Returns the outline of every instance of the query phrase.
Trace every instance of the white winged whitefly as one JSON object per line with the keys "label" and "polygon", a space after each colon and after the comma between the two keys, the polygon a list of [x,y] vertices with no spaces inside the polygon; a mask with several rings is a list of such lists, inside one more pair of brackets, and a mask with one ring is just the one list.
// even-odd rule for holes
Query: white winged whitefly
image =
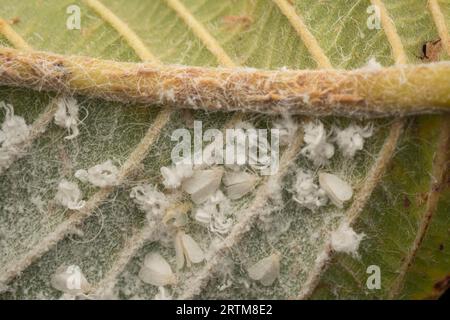
{"label": "white winged whitefly", "polygon": [[171,268],[168,262],[157,252],[149,252],[145,257],[144,262],[140,270],[138,275],[141,280],[145,283],[160,287],[168,285],[174,285],[177,281],[176,277]]}
{"label": "white winged whitefly", "polygon": [[344,203],[352,198],[353,194],[353,190],[350,184],[342,179],[336,175],[324,172],[319,172],[319,182],[320,186],[326,193],[330,199],[337,207],[342,208]]}
{"label": "white winged whitefly", "polygon": [[316,167],[322,166],[328,164],[329,160],[334,156],[335,150],[334,145],[328,142],[328,134],[323,124],[320,120],[313,121],[306,123],[303,128],[304,130],[304,135],[303,139],[306,145],[301,149],[301,154],[308,158]]}
{"label": "white winged whitefly", "polygon": [[191,195],[192,201],[196,204],[200,204],[204,202],[219,189],[224,171],[223,167],[214,167],[214,168],[203,170],[195,170],[192,176],[184,181],[183,181],[182,185],[182,189],[186,192]]}
{"label": "white winged whitefly", "polygon": [[373,135],[373,124],[369,124],[364,127],[354,124],[350,124],[346,129],[341,129],[337,127],[333,127],[334,136],[332,140],[335,141],[338,146],[344,157],[349,158],[353,158],[357,151],[363,150],[365,140]]}
{"label": "white winged whitefly", "polygon": [[160,170],[164,180],[163,181],[165,188],[170,189],[175,189],[179,187],[185,179],[189,178],[194,174],[193,169],[191,164],[186,164],[181,162],[176,164],[171,167],[161,167]]}
{"label": "white winged whitefly", "polygon": [[176,235],[174,242],[176,255],[177,267],[178,270],[183,268],[185,264],[189,267],[193,264],[201,263],[205,258],[205,254],[196,241],[192,237],[188,235],[183,231],[179,230]]}
{"label": "white winged whitefly", "polygon": [[235,171],[231,172],[227,172],[224,174],[223,183],[225,187],[225,191],[229,199],[236,200],[242,197],[252,191],[253,191],[255,186],[259,179],[256,175],[249,173],[241,171]]}
{"label": "white winged whitefly", "polygon": [[260,260],[251,266],[247,269],[249,276],[252,280],[258,281],[265,286],[269,286],[273,284],[275,280],[279,277],[280,271],[280,261],[281,255],[277,252],[276,252]]}

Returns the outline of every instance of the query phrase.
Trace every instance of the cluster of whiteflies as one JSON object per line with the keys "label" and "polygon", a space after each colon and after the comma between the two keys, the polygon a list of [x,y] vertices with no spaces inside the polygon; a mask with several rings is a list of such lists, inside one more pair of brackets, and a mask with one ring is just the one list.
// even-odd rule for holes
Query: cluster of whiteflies
{"label": "cluster of whiteflies", "polygon": [[[301,151],[315,166],[320,167],[326,166],[335,153],[335,147],[332,142],[336,143],[344,158],[349,159],[353,158],[357,152],[363,149],[365,140],[374,134],[372,125],[368,125],[364,127],[353,124],[344,129],[333,127],[332,132],[328,135],[322,122],[318,121],[307,123],[304,128],[304,141],[306,145]],[[321,207],[325,206],[329,201],[338,208],[343,208],[344,204],[352,198],[353,194],[353,190],[351,184],[343,178],[335,174],[329,173],[321,169],[315,171],[299,169],[297,171],[292,190],[293,194],[293,199],[302,206],[314,211]],[[354,231],[349,224],[344,220],[337,229],[330,234],[331,247],[334,251],[347,253],[357,256],[359,245],[365,234],[359,234]]]}
{"label": "cluster of whiteflies", "polygon": [[[344,157],[350,159],[354,157],[357,151],[363,150],[364,145],[364,141],[372,135],[373,129],[371,125],[363,127],[353,124],[344,129],[333,127],[330,134],[327,134],[323,122],[317,121],[307,123],[304,127],[304,141],[306,145],[301,149],[301,154],[307,157],[315,166],[320,167],[326,166],[335,153],[335,147],[332,142],[335,142]],[[296,179],[293,185],[293,199],[301,205],[313,211],[320,207],[325,206],[329,200],[339,208],[343,207],[344,203],[352,198],[353,192],[351,185],[342,178],[337,175],[319,170],[317,175],[316,171],[300,169],[297,170]]]}
{"label": "cluster of whiteflies", "polygon": [[[182,161],[170,167],[162,167],[161,172],[163,179],[164,188],[173,190],[177,189],[189,195],[193,205],[191,212],[194,220],[198,223],[205,226],[214,233],[224,235],[228,233],[232,226],[235,220],[233,212],[233,202],[243,197],[253,191],[260,177],[250,169],[244,166],[234,165],[230,166],[208,165],[206,160],[203,164],[195,165]],[[247,123],[241,123],[240,127],[248,127],[252,125]],[[207,150],[212,146],[208,145],[204,149]]]}
{"label": "cluster of whiteflies", "polygon": [[[108,160],[92,167],[87,170],[81,169],[76,171],[74,176],[80,181],[84,183],[89,183],[96,187],[104,188],[114,186],[118,184],[118,176],[119,170],[116,165],[113,164],[111,160]],[[77,183],[66,179],[63,179],[58,185],[55,197],[56,202],[62,206],[71,210],[79,210],[83,208],[86,202],[82,198],[82,194]]]}
{"label": "cluster of whiteflies", "polygon": [[[160,169],[163,181],[164,188],[170,191],[170,195],[163,194],[155,185],[141,185],[133,188],[130,195],[140,209],[146,213],[148,223],[159,227],[154,229],[169,229],[166,233],[170,235],[175,251],[176,270],[203,262],[207,257],[207,250],[201,246],[194,238],[185,231],[188,224],[191,220],[197,224],[203,226],[218,237],[222,237],[229,233],[237,219],[233,203],[253,191],[260,177],[249,168],[242,166],[225,166],[201,164],[195,166],[189,163],[181,162],[168,167],[164,167]],[[160,291],[156,298],[162,299],[170,297],[166,286],[176,284],[176,278],[169,263],[162,256],[159,252],[150,252],[146,257],[139,273],[140,279],[146,283],[158,286]],[[183,193],[189,196],[191,201],[179,204],[178,199],[183,198]],[[206,145],[205,149],[211,147]]]}
{"label": "cluster of whiteflies", "polygon": [[[177,270],[205,261],[207,255],[195,239],[184,231],[189,221],[188,212],[190,211],[194,222],[207,228],[212,233],[222,237],[229,233],[236,220],[233,203],[253,191],[260,178],[250,167],[236,165],[228,166],[209,166],[204,164],[195,166],[181,162],[170,167],[161,167],[161,172],[164,187],[171,191],[169,196],[158,190],[157,185],[145,184],[136,186],[131,189],[130,196],[140,209],[146,213],[147,222],[160,236],[171,237],[175,249]],[[176,284],[176,277],[169,264],[159,252],[151,252],[145,258],[139,276],[142,281],[159,287],[159,293],[155,298],[164,299],[171,298],[166,286]],[[64,266],[57,270],[52,280],[52,285],[65,293],[64,298],[85,297],[90,287],[78,266]],[[118,184],[119,169],[110,159],[91,168],[76,170],[74,177],[83,183],[87,183],[100,188],[112,187]],[[69,130],[70,135],[67,140],[78,136],[78,107],[73,99],[62,98],[57,101],[58,107],[55,117],[56,124]],[[86,205],[77,182],[64,179],[58,185],[55,201],[69,210],[80,210]],[[277,277],[279,266],[279,255],[272,255],[258,263],[249,269],[249,276],[265,285],[271,284]],[[294,124],[284,120],[276,125],[280,129],[282,141],[288,142],[297,129]],[[79,289],[73,289],[67,279],[71,271],[76,273],[70,277],[81,279],[82,285]],[[182,192],[188,194],[192,202],[180,204],[177,199],[181,198]],[[241,128],[251,127],[250,123],[240,123]],[[270,265],[268,271],[264,264]]]}
{"label": "cluster of whiteflies", "polygon": [[[8,168],[19,156],[25,152],[24,147],[26,147],[32,130],[31,126],[27,125],[23,117],[15,115],[13,106],[0,101],[0,109],[5,110],[5,118],[1,126],[0,133],[0,172]],[[56,100],[57,108],[54,120],[57,125],[69,129],[72,134],[65,139],[70,139],[74,138],[79,134],[78,125],[78,112],[79,108],[75,99],[63,97]],[[55,200],[63,206],[72,210],[78,210],[82,208],[85,203],[81,198],[81,193],[76,183],[63,179],[59,184]]]}
{"label": "cluster of whiteflies", "polygon": [[[55,272],[51,279],[51,285],[56,289],[64,293],[61,299],[88,299],[105,298],[105,296],[97,297],[91,294],[91,286],[86,279],[79,266],[75,265],[62,265]],[[113,164],[111,160],[108,160],[92,167],[87,170],[81,169],[75,172],[75,178],[84,183],[89,183],[96,187],[104,188],[114,186],[118,184],[118,168]],[[86,201],[82,199],[82,193],[77,183],[63,178],[58,185],[56,194],[54,199],[58,204],[67,209],[77,211],[82,209],[85,205]]]}
{"label": "cluster of whiteflies", "polygon": [[[5,170],[19,157],[26,152],[24,149],[29,141],[32,129],[32,126],[26,124],[25,119],[22,117],[14,114],[14,110],[12,105],[0,102],[0,109],[5,110],[5,118],[0,130],[0,172]],[[79,135],[79,131],[78,126],[80,121],[78,117],[79,107],[76,100],[71,97],[61,97],[52,102],[56,104],[56,111],[54,117],[55,124],[69,131],[69,136],[66,136],[65,139],[72,139]],[[36,128],[34,129],[42,130],[42,128]]]}
{"label": "cluster of whiteflies", "polygon": [[293,200],[312,211],[314,211],[320,207],[325,206],[329,199],[336,206],[339,208],[343,208],[344,202],[349,201],[353,195],[353,190],[350,184],[338,176],[334,174],[323,172],[319,172],[318,175],[319,184],[315,183],[316,178],[314,173],[309,170],[297,169],[296,179],[293,185]]}
{"label": "cluster of whiteflies", "polygon": [[[164,188],[171,190],[170,196],[158,191],[156,186],[150,185],[145,185],[134,187],[130,195],[141,209],[146,212],[148,222],[152,224],[163,222],[166,228],[172,228],[172,238],[176,255],[175,259],[177,270],[202,262],[208,257],[207,251],[200,246],[194,238],[185,232],[189,219],[186,212],[191,211],[192,220],[220,238],[228,234],[239,218],[235,216],[234,203],[254,190],[260,178],[251,168],[244,165],[208,165],[206,160],[203,164],[193,165],[188,162],[181,162],[169,167],[161,167]],[[163,258],[159,252],[151,252],[146,257],[138,277],[143,281],[159,287],[160,293],[158,298],[170,297],[165,286],[172,285],[176,282],[176,278],[168,262]],[[257,280],[264,285],[271,285],[278,275],[279,271],[279,255],[275,254],[261,260],[248,270],[250,278]],[[284,119],[276,124],[280,131],[282,144],[288,142],[297,129],[296,125],[289,119]],[[177,191],[180,198],[183,192],[190,197],[191,201],[188,206],[184,205],[169,205],[174,201],[168,197],[177,197]],[[239,123],[238,128],[253,128],[250,123]],[[214,145],[207,145],[204,150],[214,149]],[[215,247],[212,242],[210,247]]]}
{"label": "cluster of whiteflies", "polygon": [[[162,192],[154,185],[138,185],[131,190],[130,196],[146,214],[148,223],[157,227],[166,226],[170,231],[176,254],[176,265],[178,270],[204,261],[207,255],[195,239],[184,231],[190,219],[187,214],[191,210],[193,220],[220,237],[228,234],[237,220],[233,208],[233,203],[252,192],[260,179],[251,168],[237,165],[225,166],[192,165],[181,162],[170,167],[161,167],[164,188],[173,190],[177,189],[189,195],[193,203],[187,204],[173,204],[175,201]],[[372,135],[373,129],[370,125],[363,127],[353,124],[344,129],[333,127],[330,133],[327,133],[323,124],[318,120],[304,124],[304,146],[300,152],[319,168],[325,166],[334,155],[336,145],[344,157],[350,159],[364,147],[364,141]],[[311,210],[324,206],[329,200],[341,209],[345,202],[350,200],[353,193],[351,185],[339,176],[319,170],[317,184],[315,171],[299,169],[293,187],[293,199],[301,205]],[[14,160],[24,152],[23,148],[30,136],[32,127],[27,125],[24,118],[16,115],[12,106],[1,102],[0,107],[6,114],[0,130],[0,172],[9,167]],[[150,252],[145,258],[139,276],[142,281],[159,287],[160,292],[156,298],[164,299],[171,298],[165,286],[175,284],[177,279],[169,263],[157,252]],[[64,292],[70,296],[81,296],[89,292],[90,286],[78,266],[60,266],[51,280],[53,287]],[[110,159],[90,168],[77,170],[74,177],[81,182],[100,188],[116,186],[119,182],[119,169]],[[65,139],[75,139],[79,134],[79,106],[75,98],[63,96],[55,99],[56,109],[54,120],[56,125],[67,130],[69,134]],[[280,254],[274,253],[258,261],[248,269],[249,277],[265,285],[271,285],[278,277],[280,266]],[[76,182],[63,179],[58,185],[55,200],[60,205],[71,210],[81,210],[86,203]],[[355,254],[364,235],[358,234],[347,224],[343,223],[331,236],[332,250]],[[280,130],[280,144],[286,146],[298,130],[297,124],[288,116],[274,123],[275,127]],[[248,123],[240,123],[241,129],[254,128]],[[279,190],[281,186],[272,184],[270,188]],[[213,144],[205,148],[214,149]]]}
{"label": "cluster of whiteflies", "polygon": [[[209,255],[191,235],[186,233],[186,227],[192,220],[220,238],[228,234],[238,219],[235,215],[234,203],[254,190],[260,178],[250,167],[236,165],[225,166],[201,164],[195,166],[186,162],[181,162],[169,167],[161,167],[162,183],[169,193],[161,192],[156,185],[148,184],[139,185],[132,188],[130,196],[141,210],[146,213],[147,222],[157,234],[156,239],[163,241],[169,239],[175,250],[176,269],[179,270],[204,261]],[[305,146],[301,151],[315,166],[324,166],[334,154],[335,148],[331,142],[335,142],[345,157],[350,158],[363,148],[364,140],[372,134],[372,128],[368,126],[363,128],[356,125],[351,125],[345,129],[333,128],[333,134],[328,135],[321,121],[307,123],[304,127],[304,136]],[[293,187],[293,199],[301,205],[311,210],[325,205],[330,201],[339,208],[352,197],[353,193],[351,185],[336,175],[322,171],[318,172],[318,185],[314,171],[299,169]],[[159,287],[159,294],[154,298],[167,299],[171,297],[166,286],[177,284],[177,277],[170,265],[160,252],[152,251],[146,255],[138,277],[144,282]],[[82,182],[101,188],[118,185],[118,169],[110,159],[86,170],[82,168],[75,173],[75,177]],[[264,285],[272,285],[279,275],[281,254],[274,253],[258,261],[248,269],[248,277]],[[80,210],[85,204],[77,184],[63,179],[59,185],[55,198],[58,203],[71,210]],[[344,225],[331,235],[333,250],[351,253],[355,253],[363,236],[355,233],[349,226]],[[62,100],[59,110],[58,122],[71,131],[71,136],[79,134],[75,126],[78,112],[73,109],[73,101]],[[299,128],[289,117],[275,123],[280,132],[280,145],[287,145]],[[267,183],[270,189],[281,191],[279,183]],[[191,201],[179,203],[183,193],[187,194]],[[58,289],[73,295],[72,291],[65,289],[59,285]],[[252,127],[247,123],[242,123],[241,127]],[[61,117],[64,109],[67,118]]]}
{"label": "cluster of whiteflies", "polygon": [[[5,117],[0,130],[0,172],[8,168],[18,157],[26,152],[25,148],[30,139],[32,126],[27,125],[23,117],[15,115],[13,107],[0,101],[0,109],[5,110]],[[90,285],[81,271],[80,267],[76,265],[62,265],[56,271],[52,277],[50,282],[53,287],[58,290],[64,292],[63,299],[87,298],[91,298],[88,294],[91,289]],[[62,97],[55,100],[56,106],[56,111],[54,117],[55,124],[69,131],[69,135],[64,139],[73,139],[79,135],[79,131],[78,127],[79,123],[78,115],[79,107],[75,98]],[[93,167],[86,171],[80,170],[74,175],[83,181],[88,181],[94,185],[99,187],[103,187],[115,185],[117,180],[117,168],[109,160],[104,163]],[[55,197],[55,201],[65,208],[72,210],[79,210],[83,208],[86,202],[82,198],[82,194],[76,182],[63,179],[58,185]],[[36,128],[40,130],[43,128]]]}
{"label": "cluster of whiteflies", "polygon": [[335,154],[335,146],[331,143],[335,142],[345,158],[349,159],[354,157],[357,151],[363,150],[364,144],[364,140],[373,135],[373,128],[371,124],[364,127],[354,124],[352,124],[345,129],[341,129],[337,127],[333,127],[330,133],[327,133],[323,123],[318,120],[304,124],[304,141],[306,145],[300,152],[309,159],[316,166],[325,166]]}

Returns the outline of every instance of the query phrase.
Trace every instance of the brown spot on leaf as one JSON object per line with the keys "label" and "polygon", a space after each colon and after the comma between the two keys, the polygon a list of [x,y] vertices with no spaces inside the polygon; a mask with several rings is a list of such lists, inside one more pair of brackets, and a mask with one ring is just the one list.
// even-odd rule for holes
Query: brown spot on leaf
{"label": "brown spot on leaf", "polygon": [[17,24],[21,21],[20,17],[15,17],[11,18],[8,22],[9,22],[9,24],[13,25]]}
{"label": "brown spot on leaf", "polygon": [[418,57],[424,62],[434,62],[440,60],[440,58],[442,51],[442,43],[441,39],[437,39],[437,40],[427,42],[422,45],[421,54],[422,55]]}
{"label": "brown spot on leaf", "polygon": [[444,250],[444,246],[441,242],[441,244],[439,244],[439,251],[443,251]]}

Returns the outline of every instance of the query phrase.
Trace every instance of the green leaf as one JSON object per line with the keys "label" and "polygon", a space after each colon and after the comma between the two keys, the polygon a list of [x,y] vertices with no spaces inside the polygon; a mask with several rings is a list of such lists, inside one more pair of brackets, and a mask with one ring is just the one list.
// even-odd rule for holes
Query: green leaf
{"label": "green leaf", "polygon": [[[230,249],[219,251],[211,260],[178,272],[178,283],[170,289],[174,297],[269,299],[297,298],[332,299],[437,298],[447,289],[450,268],[449,233],[450,190],[448,180],[448,116],[418,116],[400,120],[402,131],[397,119],[361,120],[361,124],[374,123],[375,135],[367,140],[363,151],[349,162],[338,153],[324,170],[344,176],[354,187],[354,201],[341,211],[331,204],[313,213],[292,200],[292,183],[299,168],[317,170],[306,158],[297,154],[295,142],[282,151],[290,165],[279,178],[283,191],[283,206],[275,206],[263,189],[265,181],[252,194],[237,202],[237,219],[244,222]],[[185,114],[174,111],[143,159],[118,187],[105,191],[103,201],[92,201],[94,208],[83,216],[76,212],[65,211],[51,203],[61,178],[72,180],[76,170],[90,167],[109,159],[122,166],[163,110],[152,106],[125,105],[77,96],[80,106],[80,135],[74,140],[64,140],[66,132],[51,122],[22,157],[0,176],[0,278],[7,287],[0,297],[13,299],[58,298],[62,294],[50,286],[50,278],[61,264],[77,264],[94,287],[113,287],[117,297],[124,299],[153,299],[159,288],[144,283],[137,277],[145,255],[152,250],[159,250],[171,266],[175,266],[175,251],[171,241],[153,241],[144,215],[129,197],[130,188],[142,183],[161,184],[160,166],[171,165],[170,153],[174,144],[170,138],[173,130],[189,126]],[[225,59],[217,55],[217,47],[236,65],[264,69],[318,69],[311,46],[300,36],[275,1],[261,0],[246,1],[182,0],[186,10],[177,13],[173,4],[178,1],[102,0],[103,4],[134,31],[143,44],[161,63],[206,66],[224,65]],[[0,0],[0,19],[20,18],[12,27],[33,49],[123,61],[137,62],[141,59],[124,36],[84,1],[20,1]],[[371,30],[367,26],[369,0],[348,1],[344,0],[326,1],[293,1],[296,14],[301,16],[307,28],[335,68],[350,69],[362,67],[373,57],[385,67],[396,62],[385,28]],[[409,63],[419,63],[423,45],[440,37],[426,0],[384,0],[386,9],[394,24]],[[15,112],[31,124],[45,109],[55,95],[14,88],[0,87],[0,100],[12,104]],[[350,214],[355,231],[365,234],[357,256],[325,250],[331,234]],[[281,254],[280,276],[273,285],[265,287],[250,279],[247,268],[275,251]],[[203,121],[204,128],[221,128],[232,118],[231,114],[194,111],[195,119]],[[194,222],[192,216],[185,230],[206,250],[216,236]],[[81,8],[81,30],[66,29],[67,7],[74,4]],[[369,265],[379,265],[381,273],[381,289],[371,289],[366,286]],[[189,11],[197,23],[204,27],[214,43],[213,47],[181,17]],[[245,118],[260,128],[270,128],[275,118],[261,115],[246,115]],[[334,125],[343,127],[353,121],[345,118],[321,118],[328,130]],[[450,26],[450,1],[438,1],[446,22]],[[84,198],[99,197],[99,189],[83,186]],[[6,37],[0,36],[0,45],[13,46]],[[329,261],[322,265],[318,259],[326,253]],[[68,221],[80,222],[76,227],[71,224],[60,232]],[[392,143],[392,152],[384,153],[387,143]]]}

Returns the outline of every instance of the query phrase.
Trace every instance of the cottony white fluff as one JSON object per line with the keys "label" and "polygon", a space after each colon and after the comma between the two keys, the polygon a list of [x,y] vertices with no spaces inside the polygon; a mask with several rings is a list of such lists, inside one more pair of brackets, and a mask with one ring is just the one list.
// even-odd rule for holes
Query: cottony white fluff
{"label": "cottony white fluff", "polygon": [[20,145],[28,139],[30,132],[30,127],[26,123],[23,117],[14,115],[14,111],[13,106],[0,101],[0,109],[5,109],[6,113],[5,118],[0,130],[0,172],[9,167],[16,158],[21,152]]}
{"label": "cottony white fluff", "polygon": [[304,141],[307,145],[301,150],[301,154],[305,155],[309,159],[317,166],[327,165],[329,159],[334,156],[334,146],[327,142],[327,134],[325,129],[323,123],[318,120],[315,122],[308,122],[304,127]]}
{"label": "cottony white fluff", "polygon": [[161,218],[165,211],[169,206],[169,202],[165,194],[158,191],[156,186],[148,184],[144,185],[133,187],[130,193],[130,198],[139,206],[142,211],[146,212],[149,222],[154,220],[156,218]]}
{"label": "cottony white fluff", "polygon": [[7,147],[19,144],[26,140],[29,135],[30,128],[26,123],[23,117],[18,116],[14,115],[14,110],[12,105],[1,102],[0,107],[6,111],[5,118],[0,131],[0,143],[2,143],[2,147]]}
{"label": "cottony white fluff", "polygon": [[104,187],[109,187],[114,186],[118,184],[117,176],[119,171],[117,167],[113,164],[111,160],[108,160],[103,163],[96,165],[88,169],[87,171],[83,169],[77,170],[75,173],[75,177],[79,179],[80,181],[84,182],[88,181],[95,186],[103,188]]}
{"label": "cottony white fluff", "polygon": [[356,152],[363,149],[364,145],[364,140],[372,136],[373,132],[373,126],[370,124],[364,127],[353,124],[348,127],[344,129],[336,128],[333,129],[334,133],[334,137],[333,139],[337,144],[344,157],[353,158]]}
{"label": "cottony white fluff", "polygon": [[318,186],[314,181],[314,177],[312,171],[306,171],[299,169],[296,175],[296,180],[293,187],[295,193],[293,199],[301,205],[313,211],[319,207],[326,205],[327,201],[327,197],[325,191]]}
{"label": "cottony white fluff", "polygon": [[231,229],[233,225],[234,220],[231,211],[231,205],[230,201],[219,189],[215,194],[211,196],[203,205],[196,209],[195,214],[195,220],[200,223],[208,227],[213,233],[217,233],[223,235],[228,233]]}
{"label": "cottony white fluff", "polygon": [[85,201],[81,200],[82,196],[81,192],[77,184],[73,182],[70,182],[65,179],[63,179],[58,186],[57,192],[55,196],[55,200],[61,205],[71,210],[79,210],[85,205]]}
{"label": "cottony white fluff", "polygon": [[174,189],[179,187],[183,181],[193,175],[193,170],[191,164],[178,163],[171,167],[160,167],[160,171],[164,179],[163,182],[164,186],[169,189]]}
{"label": "cottony white fluff", "polygon": [[331,233],[331,245],[334,251],[350,254],[354,256],[358,256],[358,250],[361,240],[365,237],[364,233],[358,234],[351,228],[347,222],[345,222],[340,225],[338,229]]}
{"label": "cottony white fluff", "polygon": [[75,98],[71,97],[60,97],[57,102],[57,109],[54,118],[55,124],[63,128],[68,129],[70,135],[64,138],[68,140],[75,138],[79,135],[79,131],[78,127],[79,123],[79,107]]}
{"label": "cottony white fluff", "polygon": [[377,71],[383,67],[373,56],[372,58],[370,58],[366,65],[361,68],[362,69],[366,71]]}

